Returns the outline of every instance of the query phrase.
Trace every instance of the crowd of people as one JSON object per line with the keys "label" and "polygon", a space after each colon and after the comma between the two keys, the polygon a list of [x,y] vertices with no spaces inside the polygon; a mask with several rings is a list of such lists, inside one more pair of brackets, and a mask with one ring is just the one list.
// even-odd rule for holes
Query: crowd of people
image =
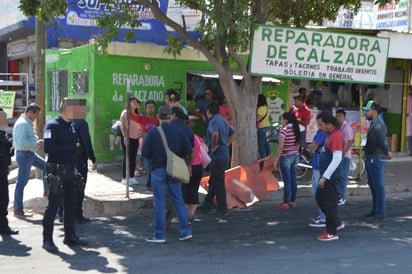
{"label": "crowd of people", "polygon": [[[211,161],[208,167],[210,175],[207,194],[202,208],[211,214],[227,215],[228,209],[226,199],[225,172],[229,167],[230,154],[229,147],[233,141],[235,132],[232,126],[230,111],[226,103],[220,104],[215,100],[213,88],[206,88],[203,99],[199,100],[192,113],[205,124],[205,140],[192,131],[193,122],[184,106],[180,102],[180,94],[171,89],[166,92],[165,104],[161,106],[155,115],[155,100],[145,101],[145,115],[141,110],[141,102],[135,97],[130,98],[120,116],[121,126],[123,159],[121,183],[131,185],[139,183],[134,176],[142,161],[148,173],[147,191],[153,193],[154,203],[153,216],[154,220],[153,233],[145,241],[152,243],[166,243],[167,212],[172,212],[176,216],[174,222],[179,225],[179,240],[185,241],[192,238],[191,226],[199,205],[198,191],[204,168],[201,159],[201,146],[206,142]],[[87,123],[85,119],[87,111],[86,100],[64,98],[61,103],[59,116],[47,123],[43,133],[44,141],[37,138],[33,125],[41,110],[37,104],[33,103],[26,107],[25,111],[17,121],[13,130],[13,146],[4,131],[0,130],[0,199],[0,234],[17,235],[17,230],[10,228],[7,219],[8,190],[6,186],[8,170],[13,152],[10,148],[14,147],[19,170],[16,185],[14,204],[14,217],[27,217],[31,214],[23,210],[23,191],[28,179],[31,166],[37,166],[42,172],[44,195],[48,200],[43,219],[43,248],[50,252],[57,252],[58,248],[53,241],[54,220],[59,211],[64,227],[64,243],[68,245],[87,245],[87,242],[77,237],[74,224],[90,221],[83,215],[82,206],[88,169],[88,160],[92,161],[92,170],[97,167]],[[337,231],[345,227],[338,215],[338,204],[344,206],[350,158],[350,149],[354,141],[352,129],[345,122],[346,111],[339,109],[334,117],[330,110],[322,110],[316,117],[318,130],[311,144],[307,145],[314,152],[312,186],[312,193],[319,207],[319,215],[308,225],[312,227],[325,227],[325,231],[316,239],[323,241],[338,240]],[[282,202],[276,207],[283,210],[296,208],[297,186],[296,174],[300,146],[306,146],[304,141],[310,113],[305,102],[306,96],[300,94],[294,97],[294,104],[288,112],[283,113],[277,149],[273,156],[275,169],[279,166],[284,185]],[[375,101],[369,101],[365,107],[366,119],[371,121],[369,132],[364,142],[368,182],[372,195],[372,210],[365,217],[381,220],[385,217],[385,195],[383,177],[385,162],[392,157],[386,143],[386,127],[378,115],[383,110]],[[270,125],[269,112],[265,96],[259,94],[256,113],[259,158],[271,156],[265,132]],[[186,160],[190,173],[189,184],[183,184],[169,175],[166,168],[167,162],[166,151],[160,134],[163,133],[171,151]],[[0,110],[0,127],[7,121],[4,111]],[[42,148],[47,155],[47,162],[36,152]],[[140,146],[141,156],[137,157]],[[127,170],[126,161],[130,163]]]}
{"label": "crowd of people", "polygon": [[[344,223],[339,219],[337,207],[345,205],[352,146],[354,142],[354,136],[352,128],[346,123],[346,111],[338,108],[333,116],[331,108],[322,109],[316,116],[318,130],[310,144],[306,144],[305,140],[306,126],[309,122],[310,112],[305,103],[305,90],[299,89],[299,95],[294,97],[294,105],[282,115],[282,128],[279,135],[277,150],[274,157],[274,168],[280,167],[281,176],[284,183],[283,194],[283,201],[276,207],[282,210],[296,208],[297,185],[296,174],[300,147],[306,147],[314,152],[312,164],[313,171],[312,180],[312,193],[319,207],[319,214],[308,226],[326,228],[325,230],[317,239],[321,241],[339,240],[337,231],[345,227]],[[375,101],[370,101],[362,108],[366,113],[366,119],[371,121],[368,133],[362,142],[365,151],[366,167],[368,178],[368,182],[372,195],[372,210],[365,215],[366,218],[371,218],[375,220],[383,220],[385,216],[384,168],[387,161],[392,155],[388,148],[386,140],[387,129],[383,121],[378,115],[384,111]]]}

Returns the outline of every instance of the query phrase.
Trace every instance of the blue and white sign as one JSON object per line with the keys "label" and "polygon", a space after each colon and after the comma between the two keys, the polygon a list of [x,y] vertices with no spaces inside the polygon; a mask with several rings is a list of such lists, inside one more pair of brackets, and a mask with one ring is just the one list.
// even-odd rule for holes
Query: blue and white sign
{"label": "blue and white sign", "polygon": [[[106,32],[97,26],[96,18],[104,13],[111,14],[108,4],[100,2],[100,0],[73,0],[68,3],[68,9],[66,16],[58,19],[64,29],[60,32],[59,37],[64,36],[67,38],[83,40],[88,40],[94,36],[98,36]],[[166,38],[173,30],[155,18],[151,10],[140,5],[136,5],[135,11],[138,16],[141,26],[133,29],[136,33],[135,40],[130,42],[144,41],[147,42],[154,42],[158,44],[166,44]],[[160,9],[170,18],[181,25],[185,26],[191,37],[196,38],[200,36],[196,30],[196,26],[202,17],[202,12],[191,9],[185,6],[181,7],[173,0],[159,0]],[[133,30],[128,26],[122,26],[120,29],[120,38],[115,40],[122,41],[121,37],[127,32]]]}

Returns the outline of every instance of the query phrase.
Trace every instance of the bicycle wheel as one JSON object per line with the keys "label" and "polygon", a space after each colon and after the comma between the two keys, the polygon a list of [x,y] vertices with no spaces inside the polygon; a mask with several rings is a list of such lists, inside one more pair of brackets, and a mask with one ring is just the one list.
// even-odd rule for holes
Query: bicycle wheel
{"label": "bicycle wheel", "polygon": [[362,177],[365,173],[365,165],[364,160],[359,158],[359,155],[355,154],[352,154],[349,169],[349,173],[348,178],[351,179],[357,179],[362,178]]}
{"label": "bicycle wheel", "polygon": [[300,154],[299,155],[299,160],[297,169],[296,178],[299,179],[303,178],[307,173],[309,169],[310,163],[304,155]]}

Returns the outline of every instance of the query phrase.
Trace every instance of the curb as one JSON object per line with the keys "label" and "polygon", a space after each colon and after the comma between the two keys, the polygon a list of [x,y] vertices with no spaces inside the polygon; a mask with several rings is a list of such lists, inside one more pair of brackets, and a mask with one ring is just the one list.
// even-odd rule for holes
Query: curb
{"label": "curb", "polygon": [[[85,216],[90,217],[115,216],[124,216],[135,213],[141,208],[152,208],[153,204],[152,198],[152,194],[147,194],[145,184],[147,176],[136,177],[140,185],[129,186],[129,197],[126,199],[126,186],[120,183],[121,175],[121,168],[114,164],[97,167],[102,173],[93,171],[89,172],[85,193],[84,208]],[[409,173],[411,162],[405,157],[405,161],[397,161],[385,170],[385,187],[386,193],[396,193],[411,192],[412,188],[412,184]],[[35,213],[43,214],[47,199],[41,198],[43,194],[42,183],[39,179],[30,179],[25,189],[24,204],[25,208],[30,209]],[[352,180],[348,181],[347,198],[358,196],[370,197],[370,191],[365,178],[357,181]],[[298,181],[298,198],[312,197],[310,176],[306,176],[303,180]],[[279,181],[280,189],[277,191],[271,191],[263,201],[277,201],[281,199],[283,194],[283,182]],[[12,208],[14,195],[14,184],[9,185],[10,201],[9,207]],[[201,200],[204,195],[200,193]]]}

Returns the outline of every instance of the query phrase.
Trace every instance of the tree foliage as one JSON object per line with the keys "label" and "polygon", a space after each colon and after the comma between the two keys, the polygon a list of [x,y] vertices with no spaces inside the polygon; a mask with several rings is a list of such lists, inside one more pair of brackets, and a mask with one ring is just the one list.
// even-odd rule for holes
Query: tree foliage
{"label": "tree foliage", "polygon": [[310,23],[318,25],[322,25],[322,23],[325,19],[332,20],[336,19],[340,7],[353,9],[356,14],[361,5],[361,1],[357,0],[334,0],[332,1],[316,0],[309,1],[305,0],[277,0],[275,1],[268,1],[267,10],[268,8],[268,20],[275,24],[285,25],[297,27],[302,27]]}
{"label": "tree foliage", "polygon": [[20,0],[19,8],[23,11],[24,15],[29,16],[27,17],[36,16],[40,20],[46,23],[51,23],[57,16],[64,15],[67,9],[68,1],[64,0]]}

